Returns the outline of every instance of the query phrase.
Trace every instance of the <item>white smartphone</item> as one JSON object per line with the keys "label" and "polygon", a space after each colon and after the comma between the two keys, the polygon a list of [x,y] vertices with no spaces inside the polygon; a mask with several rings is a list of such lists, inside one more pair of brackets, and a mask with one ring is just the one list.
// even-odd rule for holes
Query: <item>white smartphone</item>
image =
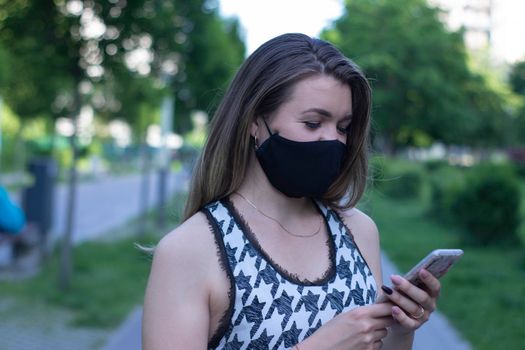
{"label": "white smartphone", "polygon": [[[425,269],[438,279],[445,275],[455,262],[456,262],[461,258],[464,252],[460,249],[436,249],[431,252],[410,270],[404,277],[406,279],[416,286],[420,286],[424,285],[419,276],[419,271],[424,268]],[[382,293],[378,298],[376,302],[381,302],[386,300],[386,298]]]}

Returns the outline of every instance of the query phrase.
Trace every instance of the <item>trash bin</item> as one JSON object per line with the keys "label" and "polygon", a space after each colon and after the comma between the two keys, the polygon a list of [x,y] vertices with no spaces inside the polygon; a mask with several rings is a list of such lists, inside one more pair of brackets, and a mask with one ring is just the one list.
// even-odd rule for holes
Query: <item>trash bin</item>
{"label": "trash bin", "polygon": [[57,164],[55,160],[50,158],[38,158],[31,160],[28,164],[28,171],[33,178],[33,185],[23,190],[22,200],[22,204],[26,217],[27,221],[36,225],[45,238],[51,228],[54,209],[54,195],[55,181],[57,176],[58,170]]}

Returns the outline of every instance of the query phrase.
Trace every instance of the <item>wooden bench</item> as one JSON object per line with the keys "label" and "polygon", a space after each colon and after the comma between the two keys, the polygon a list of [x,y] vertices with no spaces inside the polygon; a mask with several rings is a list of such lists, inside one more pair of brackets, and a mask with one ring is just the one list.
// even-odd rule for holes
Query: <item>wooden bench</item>
{"label": "wooden bench", "polygon": [[30,223],[26,225],[22,231],[16,235],[0,232],[0,279],[18,279],[32,276],[39,270],[42,260],[43,253],[42,238],[40,231],[36,225]]}

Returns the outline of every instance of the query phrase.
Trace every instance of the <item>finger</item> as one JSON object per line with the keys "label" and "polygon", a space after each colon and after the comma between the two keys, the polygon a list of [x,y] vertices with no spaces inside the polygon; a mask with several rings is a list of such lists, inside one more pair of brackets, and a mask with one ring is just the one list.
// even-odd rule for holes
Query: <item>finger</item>
{"label": "finger", "polygon": [[413,329],[413,330],[417,329],[420,325],[420,320],[415,320],[407,315],[402,309],[396,306],[395,306],[393,307],[392,308],[392,314],[395,320],[402,326],[408,329]]}
{"label": "finger", "polygon": [[425,285],[427,288],[430,295],[431,296],[435,298],[439,297],[441,286],[440,281],[425,269],[421,269],[419,272],[419,276],[421,280]]}
{"label": "finger", "polygon": [[[407,297],[411,299],[416,303],[424,307],[425,309],[433,311],[435,307],[435,302],[426,291],[414,285],[404,278],[398,275],[392,275],[391,278],[393,285],[394,283],[395,290],[399,291]],[[414,311],[418,308],[417,304],[416,306],[409,310],[409,312]]]}
{"label": "finger", "polygon": [[375,302],[376,304],[383,303],[387,301],[388,301],[388,299],[386,295],[384,294],[386,293],[380,293],[376,299]]}
{"label": "finger", "polygon": [[373,326],[375,330],[385,329],[392,326],[395,322],[394,318],[392,317],[391,312],[392,306],[389,306],[390,312],[389,310],[390,313],[388,317],[375,318],[373,321],[374,322]]}
{"label": "finger", "polygon": [[378,304],[373,304],[364,306],[359,308],[362,312],[366,312],[369,316],[375,318],[379,318],[387,316],[391,316],[391,310],[392,304],[390,303],[382,303]]}
{"label": "finger", "polygon": [[384,338],[388,335],[388,330],[385,328],[381,328],[383,329],[379,329],[375,331],[374,330],[373,336],[373,340],[376,341],[382,340]]}
{"label": "finger", "polygon": [[424,311],[420,305],[410,298],[403,294],[386,286],[381,287],[390,300],[395,304],[403,309],[403,310],[414,318],[418,319],[423,317]]}
{"label": "finger", "polygon": [[373,346],[373,350],[378,350],[382,348],[383,347],[383,343],[382,340],[377,340],[379,341],[374,342]]}

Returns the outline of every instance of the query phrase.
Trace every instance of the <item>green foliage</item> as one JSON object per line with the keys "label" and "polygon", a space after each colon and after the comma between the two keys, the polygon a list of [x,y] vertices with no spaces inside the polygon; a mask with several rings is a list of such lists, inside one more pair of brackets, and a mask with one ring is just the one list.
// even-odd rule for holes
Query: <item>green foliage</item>
{"label": "green foliage", "polygon": [[[234,19],[222,20],[217,14],[216,9],[200,14],[194,18],[194,29],[190,35],[191,44],[187,54],[188,58],[186,67],[189,87],[192,95],[184,101],[186,110],[190,111],[196,109],[205,111],[210,115],[212,115],[229,80],[231,79],[244,58],[245,52],[245,45],[239,40],[240,35],[239,22]],[[181,130],[188,130],[192,127],[188,117]]]}
{"label": "green foliage", "polygon": [[473,349],[483,350],[496,349],[517,349],[522,348],[525,325],[525,319],[522,315],[525,306],[523,296],[525,292],[525,252],[521,245],[501,247],[466,246],[461,239],[461,232],[455,226],[443,225],[427,217],[428,203],[424,197],[408,201],[393,200],[373,191],[365,211],[375,220],[380,230],[382,248],[385,252],[403,272],[407,271],[412,265],[432,250],[438,248],[462,248],[466,254],[442,280],[442,290],[438,305],[439,309],[471,344]]}
{"label": "green foliage", "polygon": [[465,177],[464,170],[459,168],[453,167],[449,165],[443,165],[429,171],[430,195],[429,216],[434,220],[443,224],[453,224],[455,219],[453,207],[457,197],[463,189],[465,185]]}
{"label": "green foliage", "polygon": [[438,170],[444,167],[448,167],[449,165],[448,161],[443,159],[437,159],[433,160],[428,160],[423,163],[426,170],[431,172],[437,170]]}
{"label": "green foliage", "polygon": [[423,174],[420,168],[412,163],[405,161],[375,157],[371,163],[371,170],[375,187],[380,191],[394,198],[411,198],[420,196],[423,182]]}
{"label": "green foliage", "polygon": [[497,86],[491,86],[486,76],[478,74],[474,74],[464,85],[464,92],[466,99],[464,106],[464,117],[458,122],[462,123],[459,126],[462,131],[462,135],[458,135],[465,140],[455,140],[455,142],[476,146],[487,147],[505,144],[512,140],[508,136],[512,128],[512,120],[511,116],[505,107],[504,95],[505,91],[499,91]]}
{"label": "green foliage", "polygon": [[0,47],[0,88],[1,90],[8,80],[9,74],[9,57],[6,50],[1,46]]}
{"label": "green foliage", "polygon": [[20,0],[2,2],[3,16],[0,17],[0,43],[9,54],[9,77],[2,91],[7,103],[20,118],[34,118],[38,116],[56,116],[57,112],[70,112],[72,106],[65,102],[62,106],[52,105],[60,94],[63,97],[74,88],[76,82],[82,80],[82,71],[79,65],[80,55],[80,41],[72,40],[70,28],[74,23],[74,18],[63,15],[53,1],[47,1],[29,2]]}
{"label": "green foliage", "polygon": [[511,136],[513,141],[513,144],[519,147],[525,148],[525,95],[522,97],[523,101],[522,105],[515,114],[514,120],[512,124]]}
{"label": "green foliage", "polygon": [[[201,0],[188,2],[180,0],[138,1],[82,1],[83,9],[77,13],[70,12],[66,2],[49,0],[32,2],[21,0],[1,1],[0,6],[0,87],[6,101],[21,118],[69,116],[77,111],[81,104],[92,104],[98,113],[106,117],[124,119],[133,125],[142,124],[134,129],[141,132],[150,123],[164,93],[174,93],[177,110],[177,123],[183,126],[189,123],[189,111],[193,109],[207,110],[210,105],[210,94],[224,84],[244,57],[244,47],[235,21],[223,20],[219,15],[217,1]],[[105,32],[88,35],[81,20],[86,12],[105,26]],[[143,67],[128,65],[129,59],[137,50],[147,51],[152,60]],[[171,67],[172,80],[161,83],[167,73],[167,66]],[[6,61],[9,66],[8,82],[3,83]],[[11,59],[4,59],[3,52],[8,52]],[[82,86],[80,97],[77,91]]]}
{"label": "green foliage", "polygon": [[461,32],[448,32],[439,20],[439,11],[429,6],[425,0],[347,0],[344,15],[336,21],[332,29],[326,30],[322,36],[336,44],[348,56],[361,66],[370,80],[374,94],[374,117],[378,134],[387,152],[395,151],[395,147],[407,145],[423,146],[437,139],[447,143],[475,144],[479,141],[493,144],[501,139],[500,123],[505,114],[500,96],[491,89],[480,75],[472,73],[469,69]]}
{"label": "green foliage", "polygon": [[[113,18],[111,12],[114,5],[108,2],[101,3],[96,12],[107,24],[115,26],[120,32],[119,38],[114,40],[102,40],[100,46],[105,47],[115,44],[118,50],[114,58],[108,57],[107,71],[111,73],[103,77],[110,86],[116,87],[114,97],[121,107],[114,112],[121,118],[141,126],[151,123],[151,117],[145,123],[144,118],[152,115],[151,107],[160,105],[159,99],[165,94],[173,94],[175,98],[175,129],[182,133],[191,127],[190,116],[192,110],[209,110],[217,92],[230,78],[244,57],[244,47],[235,21],[222,19],[218,14],[218,2],[209,0],[187,1],[164,0],[153,2],[143,1],[127,2],[120,16]],[[126,55],[139,45],[142,36],[150,39],[153,56],[150,73],[145,76],[128,70],[123,64]],[[165,70],[165,66],[173,66],[170,72]],[[143,104],[148,104],[151,108],[144,108]],[[126,43],[133,42],[133,48]],[[134,129],[140,132],[141,127]]]}
{"label": "green foliage", "polygon": [[509,76],[509,82],[513,91],[518,94],[525,96],[525,61],[515,63],[512,67]]}
{"label": "green foliage", "polygon": [[477,244],[492,244],[515,243],[517,239],[517,230],[520,224],[520,189],[514,173],[504,166],[479,166],[471,170],[466,180],[466,186],[459,193],[453,204],[453,209],[456,222],[468,232],[468,240]]}
{"label": "green foliage", "polygon": [[[525,162],[517,163],[517,162],[513,164],[514,169],[517,175],[523,180],[525,180]],[[525,154],[525,151],[524,152]]]}

